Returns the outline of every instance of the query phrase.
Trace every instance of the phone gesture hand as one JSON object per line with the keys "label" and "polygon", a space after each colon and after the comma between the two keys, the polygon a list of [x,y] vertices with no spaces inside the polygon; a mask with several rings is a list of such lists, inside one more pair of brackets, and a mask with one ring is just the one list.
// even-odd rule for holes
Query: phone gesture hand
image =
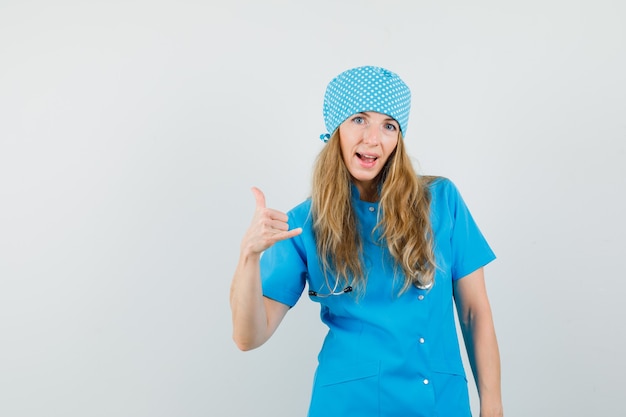
{"label": "phone gesture hand", "polygon": [[291,238],[298,235],[302,232],[302,228],[296,228],[289,231],[288,217],[285,213],[272,209],[266,207],[265,197],[263,193],[260,189],[253,187],[252,191],[255,197],[256,203],[256,207],[252,222],[242,241],[242,251],[247,251],[250,253],[259,254],[279,241]]}

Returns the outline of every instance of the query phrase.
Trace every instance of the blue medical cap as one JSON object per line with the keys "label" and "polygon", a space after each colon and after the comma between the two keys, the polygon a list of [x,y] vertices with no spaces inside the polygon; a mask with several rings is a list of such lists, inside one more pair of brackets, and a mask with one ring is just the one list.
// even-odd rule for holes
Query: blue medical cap
{"label": "blue medical cap", "polygon": [[355,113],[370,111],[378,112],[390,116],[399,123],[403,138],[407,129],[411,100],[411,94],[408,87],[397,74],[383,68],[374,66],[363,66],[347,70],[338,75],[328,84],[324,98],[323,109],[324,122],[328,132],[319,137],[326,142],[342,122]]}

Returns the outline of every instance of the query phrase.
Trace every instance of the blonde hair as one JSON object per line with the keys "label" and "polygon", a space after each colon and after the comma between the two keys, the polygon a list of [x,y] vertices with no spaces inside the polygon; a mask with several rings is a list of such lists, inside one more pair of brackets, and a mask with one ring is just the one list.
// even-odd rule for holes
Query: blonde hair
{"label": "blonde hair", "polygon": [[[435,266],[432,231],[430,221],[430,194],[428,185],[434,178],[418,176],[407,154],[400,134],[397,146],[377,178],[380,191],[379,216],[383,213],[376,226],[381,232],[379,244],[386,246],[395,262],[395,278],[400,269],[405,278],[399,295],[414,285],[421,288],[428,287],[433,283]],[[367,279],[361,256],[363,246],[358,232],[356,215],[351,203],[351,176],[343,161],[340,145],[339,129],[337,129],[318,156],[314,169],[312,187],[312,204],[313,226],[320,263],[328,285],[333,288],[328,282],[331,274],[340,282],[351,285],[363,293]]]}

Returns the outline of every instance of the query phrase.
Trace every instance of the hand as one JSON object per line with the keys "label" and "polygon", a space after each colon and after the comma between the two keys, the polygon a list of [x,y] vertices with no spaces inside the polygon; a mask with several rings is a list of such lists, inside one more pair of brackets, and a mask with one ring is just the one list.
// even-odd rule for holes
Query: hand
{"label": "hand", "polygon": [[289,230],[288,217],[285,213],[272,209],[266,207],[265,197],[261,190],[253,186],[252,191],[256,200],[256,207],[252,222],[242,241],[241,247],[242,253],[255,254],[259,254],[279,241],[291,238],[298,235],[302,232],[301,228]]}

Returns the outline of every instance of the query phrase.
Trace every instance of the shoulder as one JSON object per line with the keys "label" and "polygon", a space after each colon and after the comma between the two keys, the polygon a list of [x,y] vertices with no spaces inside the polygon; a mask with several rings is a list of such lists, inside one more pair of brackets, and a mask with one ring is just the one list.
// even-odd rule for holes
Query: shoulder
{"label": "shoulder", "polygon": [[311,198],[307,198],[307,199],[294,207],[287,212],[289,218],[296,222],[298,224],[302,224],[311,218],[311,204],[312,206]]}
{"label": "shoulder", "polygon": [[463,206],[464,202],[461,194],[455,183],[450,178],[438,176],[436,177],[428,177],[424,179],[427,181],[431,202],[431,209],[436,212],[440,212],[444,211],[453,213],[457,210],[459,206]]}
{"label": "shoulder", "polygon": [[444,196],[452,194],[458,194],[458,189],[454,182],[447,177],[439,176],[426,176],[421,177],[428,188],[430,192],[433,197],[438,196]]}
{"label": "shoulder", "polygon": [[307,198],[307,199],[303,201],[289,210],[288,213],[292,213],[295,215],[297,215],[301,213],[308,213],[311,209],[311,198]]}

